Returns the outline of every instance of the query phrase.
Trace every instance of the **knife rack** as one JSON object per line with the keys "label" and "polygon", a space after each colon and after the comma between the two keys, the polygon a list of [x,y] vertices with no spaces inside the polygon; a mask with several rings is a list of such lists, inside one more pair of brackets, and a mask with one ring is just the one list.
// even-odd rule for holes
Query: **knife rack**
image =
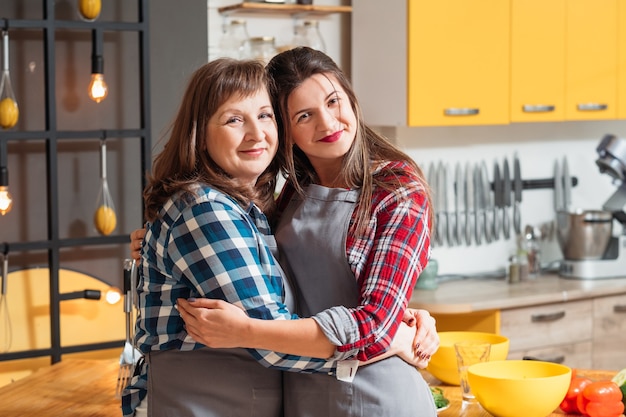
{"label": "knife rack", "polygon": [[[522,190],[540,189],[553,189],[555,186],[555,182],[554,178],[548,178],[544,179],[534,179],[522,180]],[[571,178],[571,183],[572,187],[577,186],[578,182],[578,178],[573,176]],[[491,182],[491,190],[494,191],[494,184],[495,183]]]}

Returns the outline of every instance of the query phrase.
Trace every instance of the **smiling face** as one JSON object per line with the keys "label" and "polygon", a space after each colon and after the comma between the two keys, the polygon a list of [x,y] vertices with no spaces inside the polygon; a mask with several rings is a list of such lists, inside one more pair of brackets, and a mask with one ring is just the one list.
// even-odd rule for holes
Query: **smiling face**
{"label": "smiling face", "polygon": [[254,184],[259,176],[269,165],[276,153],[278,144],[278,134],[270,99],[267,91],[263,89],[248,97],[242,98],[236,95],[232,96],[222,104],[209,120],[207,129],[206,148],[211,158],[229,175],[243,184],[247,183]]}
{"label": "smiling face", "polygon": [[323,184],[336,175],[341,166],[342,157],[347,153],[355,139],[357,128],[357,120],[348,97],[335,77],[329,74],[314,74],[306,80],[289,95],[287,102],[291,136],[295,144],[306,154]]}

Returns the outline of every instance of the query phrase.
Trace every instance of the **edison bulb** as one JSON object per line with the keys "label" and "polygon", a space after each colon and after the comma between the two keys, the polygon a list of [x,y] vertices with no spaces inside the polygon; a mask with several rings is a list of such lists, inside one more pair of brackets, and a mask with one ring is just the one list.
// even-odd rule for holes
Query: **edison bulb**
{"label": "edison bulb", "polygon": [[13,202],[7,186],[0,186],[0,214],[3,215],[7,214],[11,210]]}
{"label": "edison bulb", "polygon": [[104,74],[94,73],[91,76],[91,81],[89,85],[88,92],[90,98],[97,103],[98,103],[106,98],[108,94],[108,88],[103,75]]}
{"label": "edison bulb", "polygon": [[105,299],[107,303],[112,305],[118,303],[121,299],[121,292],[118,288],[112,287],[107,290],[107,291],[105,295]]}

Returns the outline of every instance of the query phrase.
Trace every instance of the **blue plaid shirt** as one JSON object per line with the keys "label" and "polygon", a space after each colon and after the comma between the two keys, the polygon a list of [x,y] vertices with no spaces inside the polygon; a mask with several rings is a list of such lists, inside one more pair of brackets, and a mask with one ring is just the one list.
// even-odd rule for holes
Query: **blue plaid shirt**
{"label": "blue plaid shirt", "polygon": [[[233,200],[221,192],[207,186],[198,186],[193,197],[184,197],[177,193],[164,205],[159,219],[147,225],[138,284],[139,312],[136,328],[136,345],[144,353],[168,349],[191,350],[205,347],[192,339],[185,331],[184,324],[175,307],[177,298],[204,297],[224,300],[243,308],[250,317],[262,319],[297,319],[287,309],[284,303],[284,292],[282,272],[263,237],[271,232],[266,217],[254,204],[245,211]],[[254,349],[247,349],[254,358],[266,367],[299,372],[322,372],[335,375],[337,362]],[[138,370],[122,399],[122,409],[125,416],[132,416],[135,408],[146,395],[148,366],[144,364]],[[353,356],[355,352],[338,354],[334,359],[340,360]]]}

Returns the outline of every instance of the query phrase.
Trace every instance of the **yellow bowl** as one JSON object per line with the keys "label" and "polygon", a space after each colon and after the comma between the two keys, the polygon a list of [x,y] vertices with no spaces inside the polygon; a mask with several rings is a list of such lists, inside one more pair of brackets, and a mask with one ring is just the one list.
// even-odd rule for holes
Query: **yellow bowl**
{"label": "yellow bowl", "polygon": [[430,359],[427,371],[442,382],[451,385],[460,385],[455,349],[454,344],[460,341],[481,341],[491,343],[490,360],[506,360],[509,349],[509,340],[507,337],[491,333],[467,331],[449,331],[447,332],[439,332],[440,342],[439,348],[435,354]]}
{"label": "yellow bowl", "polygon": [[545,417],[557,408],[567,393],[571,377],[571,368],[564,365],[541,361],[521,360],[504,360],[487,362],[471,365],[468,369],[468,381],[472,392],[484,409],[495,416],[502,417]]}

